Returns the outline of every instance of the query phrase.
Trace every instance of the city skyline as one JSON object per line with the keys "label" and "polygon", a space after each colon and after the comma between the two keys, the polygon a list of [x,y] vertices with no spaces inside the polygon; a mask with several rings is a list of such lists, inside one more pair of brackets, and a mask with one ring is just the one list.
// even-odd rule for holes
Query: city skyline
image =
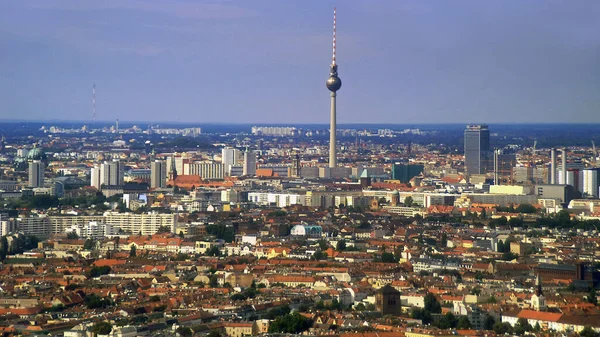
{"label": "city skyline", "polygon": [[[0,5],[0,38],[7,51],[0,60],[3,69],[0,84],[0,119],[92,121],[92,85],[96,84],[97,121],[124,120],[212,123],[228,120],[238,123],[305,123],[326,124],[328,119],[328,98],[323,87],[323,77],[330,55],[331,31],[330,11],[336,6],[343,19],[338,24],[340,53],[347,82],[339,103],[338,123],[513,123],[599,122],[598,83],[595,77],[599,69],[597,54],[600,4],[590,1],[571,3],[545,3],[543,8],[533,1],[495,3],[464,1],[453,3],[408,1],[399,3],[382,1],[367,4],[359,1],[288,3],[266,1],[247,3],[235,1],[213,4],[204,2],[112,1],[97,4],[72,1],[7,2]],[[285,85],[278,85],[285,75]]]}

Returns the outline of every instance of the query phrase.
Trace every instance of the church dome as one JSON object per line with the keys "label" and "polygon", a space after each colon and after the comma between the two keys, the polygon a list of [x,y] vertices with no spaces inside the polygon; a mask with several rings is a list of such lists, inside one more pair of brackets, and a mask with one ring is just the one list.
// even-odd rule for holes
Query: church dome
{"label": "church dome", "polygon": [[35,147],[28,152],[27,157],[26,156],[27,161],[33,160],[37,160],[46,161],[47,159],[47,157],[45,153],[42,149]]}

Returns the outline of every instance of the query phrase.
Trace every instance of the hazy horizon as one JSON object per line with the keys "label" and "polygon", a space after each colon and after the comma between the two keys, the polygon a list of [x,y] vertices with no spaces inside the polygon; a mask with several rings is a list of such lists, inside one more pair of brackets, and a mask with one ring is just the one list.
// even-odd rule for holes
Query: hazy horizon
{"label": "hazy horizon", "polygon": [[338,94],[338,124],[507,124],[600,123],[600,33],[600,2],[589,0],[567,2],[523,0],[488,2],[474,0],[338,1],[265,1],[107,0],[102,2],[33,0],[28,2],[10,0],[0,3],[0,41],[4,47],[0,59],[0,120],[15,119],[25,122],[92,122],[92,85],[96,83],[98,124],[119,119],[123,122],[225,124],[328,124],[329,93],[325,87],[331,55],[332,8],[338,6],[338,65],[343,85]]}

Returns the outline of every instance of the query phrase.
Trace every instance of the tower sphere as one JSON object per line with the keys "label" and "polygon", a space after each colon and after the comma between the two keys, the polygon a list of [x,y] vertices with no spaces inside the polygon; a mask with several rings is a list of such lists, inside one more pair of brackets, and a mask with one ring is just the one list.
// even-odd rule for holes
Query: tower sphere
{"label": "tower sphere", "polygon": [[341,88],[342,82],[340,78],[336,75],[332,75],[327,79],[326,84],[327,87],[330,91],[335,92]]}

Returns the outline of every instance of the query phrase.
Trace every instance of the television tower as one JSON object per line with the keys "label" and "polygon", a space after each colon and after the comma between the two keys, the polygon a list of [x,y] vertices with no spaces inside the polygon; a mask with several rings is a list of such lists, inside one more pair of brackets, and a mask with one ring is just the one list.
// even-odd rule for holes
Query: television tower
{"label": "television tower", "polygon": [[94,124],[96,121],[96,87],[94,82],[93,86],[93,88],[92,95],[93,93],[92,103],[93,121]]}
{"label": "television tower", "polygon": [[342,83],[337,73],[336,54],[336,9],[334,6],[333,21],[333,51],[332,62],[330,68],[330,75],[326,82],[326,86],[331,92],[330,96],[331,98],[330,123],[330,133],[329,156],[329,167],[333,168],[337,166],[336,148],[336,93],[341,87]]}

